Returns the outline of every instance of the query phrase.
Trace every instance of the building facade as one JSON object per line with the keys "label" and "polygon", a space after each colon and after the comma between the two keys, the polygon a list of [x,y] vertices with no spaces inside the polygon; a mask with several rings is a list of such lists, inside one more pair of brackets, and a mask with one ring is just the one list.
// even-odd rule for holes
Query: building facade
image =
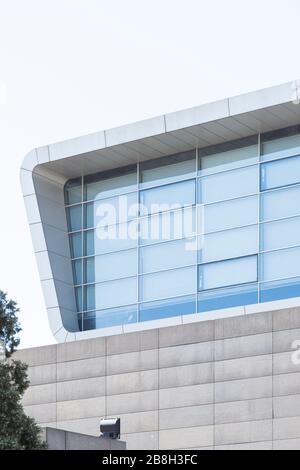
{"label": "building facade", "polygon": [[49,317],[53,332],[59,342],[139,330],[149,322],[168,324],[167,319],[192,315],[208,315],[217,309],[221,318],[228,308],[239,306],[264,306],[267,312],[270,303],[299,297],[300,259],[300,212],[298,206],[300,190],[300,117],[296,82],[211,104],[34,150],[26,157],[21,171],[22,187]]}
{"label": "building facade", "polygon": [[96,435],[98,418],[121,415],[123,425],[122,439],[127,441],[128,448],[219,448],[223,446],[272,448],[299,445],[299,415],[299,366],[294,354],[299,340],[300,279],[300,83],[287,84],[56,144],[36,149],[25,158],[21,172],[23,192],[51,328],[59,345],[18,354],[29,361],[32,385],[24,401],[27,411],[45,426]]}
{"label": "building facade", "polygon": [[17,352],[16,357],[28,363],[31,385],[24,397],[23,403],[26,413],[35,418],[41,426],[95,436],[99,436],[100,418],[119,417],[121,421],[121,440],[125,441],[129,450],[144,449],[148,450],[183,449],[232,450],[255,449],[270,450],[300,449],[300,355],[295,348],[300,339],[300,309],[296,308],[244,315],[241,308],[235,308],[231,317],[173,326],[36,348]]}

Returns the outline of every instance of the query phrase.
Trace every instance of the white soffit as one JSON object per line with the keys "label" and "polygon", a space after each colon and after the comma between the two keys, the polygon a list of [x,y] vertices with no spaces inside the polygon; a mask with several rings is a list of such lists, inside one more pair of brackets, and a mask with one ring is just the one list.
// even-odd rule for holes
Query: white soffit
{"label": "white soffit", "polygon": [[300,97],[300,80],[208,104],[158,117],[113,129],[92,134],[43,147],[31,153],[23,163],[23,168],[31,171],[39,165],[61,176],[65,179],[107,170],[153,158],[157,158],[177,152],[189,150],[197,146],[201,148],[211,145],[252,135],[257,133],[270,131],[300,123],[300,104],[297,104]]}

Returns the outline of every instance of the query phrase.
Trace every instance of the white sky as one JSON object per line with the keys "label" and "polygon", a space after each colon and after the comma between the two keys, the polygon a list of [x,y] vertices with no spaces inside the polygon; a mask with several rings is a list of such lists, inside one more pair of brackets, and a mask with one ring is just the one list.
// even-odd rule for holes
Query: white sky
{"label": "white sky", "polygon": [[0,0],[0,150],[1,166],[0,201],[1,218],[0,237],[0,287],[19,303],[21,310],[20,317],[23,329],[21,347],[28,347],[53,343],[53,338],[49,328],[19,185],[19,168],[24,155],[34,147],[192,106],[300,78],[299,43],[300,0],[41,0]]}

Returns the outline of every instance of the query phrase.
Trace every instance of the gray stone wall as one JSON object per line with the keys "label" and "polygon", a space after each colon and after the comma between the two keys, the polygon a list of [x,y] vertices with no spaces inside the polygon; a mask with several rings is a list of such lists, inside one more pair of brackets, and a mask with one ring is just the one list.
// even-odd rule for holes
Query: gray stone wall
{"label": "gray stone wall", "polygon": [[58,429],[48,428],[44,428],[44,439],[47,443],[47,450],[80,450],[103,451],[117,451],[126,450],[126,443],[122,442],[123,441],[109,439],[90,436],[71,432]]}
{"label": "gray stone wall", "polygon": [[100,417],[121,417],[122,439],[130,449],[300,449],[300,364],[292,362],[293,342],[300,339],[300,308],[286,310],[189,324],[117,336],[63,344],[20,351],[15,356],[28,363],[31,386],[24,398],[25,411],[44,427],[60,428],[69,431],[98,436]]}

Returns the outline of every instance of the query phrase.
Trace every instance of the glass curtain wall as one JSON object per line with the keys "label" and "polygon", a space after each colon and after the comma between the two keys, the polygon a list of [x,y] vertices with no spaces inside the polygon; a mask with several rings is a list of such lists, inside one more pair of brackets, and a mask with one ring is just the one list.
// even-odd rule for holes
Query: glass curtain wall
{"label": "glass curtain wall", "polygon": [[79,322],[82,331],[181,315],[207,312],[220,309],[300,296],[300,126],[291,128],[166,157],[103,173],[70,180],[65,187],[66,206]]}

